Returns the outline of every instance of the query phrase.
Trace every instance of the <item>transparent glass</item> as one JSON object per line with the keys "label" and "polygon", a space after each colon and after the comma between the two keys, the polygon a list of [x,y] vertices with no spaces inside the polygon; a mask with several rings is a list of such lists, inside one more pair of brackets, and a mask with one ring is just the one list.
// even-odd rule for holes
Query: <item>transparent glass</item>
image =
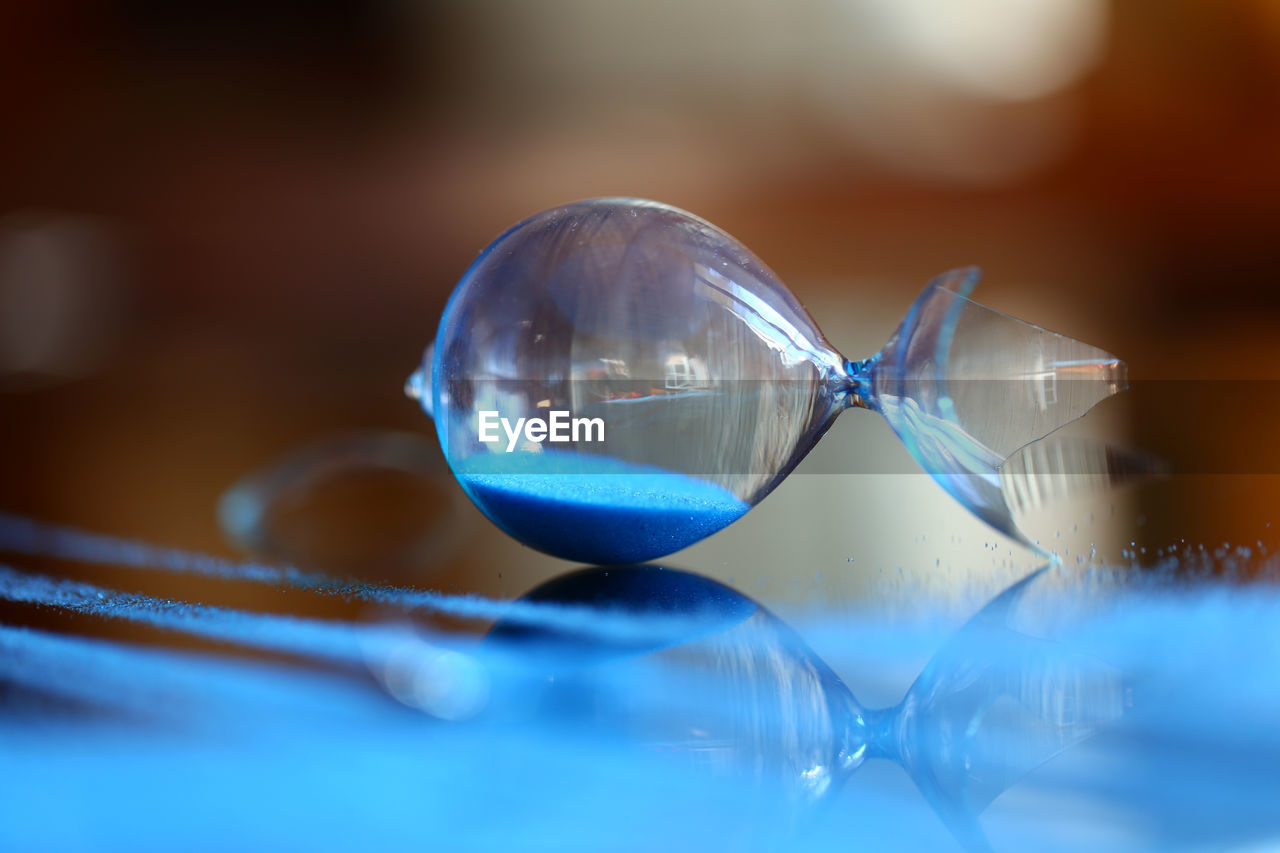
{"label": "transparent glass", "polygon": [[472,519],[442,460],[436,443],[430,436],[384,430],[362,430],[327,437],[293,449],[237,481],[219,498],[219,525],[233,544],[260,559],[359,577],[423,571],[446,563],[464,546]]}
{"label": "transparent glass", "polygon": [[928,285],[886,347],[872,358],[852,362],[836,351],[783,283],[742,244],[708,222],[665,204],[632,199],[596,199],[547,210],[511,228],[485,249],[461,279],[407,391],[434,417],[445,458],[467,494],[496,525],[531,547],[568,559],[601,564],[643,561],[677,551],[729,525],[762,499],[796,466],[846,407],[881,411],[918,462],[964,505],[996,528],[1025,541],[1014,524],[999,473],[1004,460],[1124,387],[1123,364],[1103,351],[994,312],[967,299],[979,275],[974,269],[947,273]]}
{"label": "transparent glass", "polygon": [[500,691],[490,713],[553,721],[579,732],[602,732],[660,748],[665,755],[683,756],[700,769],[748,778],[775,788],[803,819],[804,808],[824,801],[868,759],[886,759],[900,764],[958,839],[971,849],[987,849],[978,816],[996,797],[1037,766],[1090,737],[1125,714],[1129,686],[1121,671],[1074,648],[1069,636],[1060,641],[1027,635],[1015,628],[1020,602],[1042,573],[1034,573],[998,595],[939,649],[896,707],[865,709],[846,685],[794,630],[752,599],[707,577],[672,569],[644,566],[582,569],[552,580],[525,594],[522,601],[582,608],[596,617],[563,628],[506,619],[493,626],[482,654]]}

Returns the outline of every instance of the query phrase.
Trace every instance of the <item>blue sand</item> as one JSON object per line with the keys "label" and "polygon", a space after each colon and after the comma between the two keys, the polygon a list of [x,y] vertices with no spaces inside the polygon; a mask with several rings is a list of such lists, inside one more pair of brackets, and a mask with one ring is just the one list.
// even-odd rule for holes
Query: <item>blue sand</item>
{"label": "blue sand", "polygon": [[[372,583],[258,563],[233,561],[202,553],[99,534],[0,512],[0,551],[102,565],[123,566],[141,570],[206,577],[225,581],[250,582],[408,609],[444,613],[467,620],[500,620],[561,630],[590,629],[597,633],[606,630],[619,641],[642,641],[654,634],[654,618],[635,620],[620,615],[603,624],[598,613],[588,608],[544,602],[499,600],[471,594],[457,594]],[[174,627],[187,612],[186,605],[112,592],[99,599],[99,589],[87,585],[36,578],[0,564],[0,600],[52,604],[96,615],[135,619],[141,611],[165,620],[163,627]]]}
{"label": "blue sand", "polygon": [[[254,661],[239,661],[0,625],[0,680],[85,702],[78,716],[51,715],[41,704],[29,713],[0,713],[0,763],[6,776],[0,803],[0,850],[349,849],[507,851],[539,846],[564,852],[620,849],[794,849],[817,853],[854,849],[959,850],[903,773],[889,762],[867,762],[821,810],[803,812],[798,822],[776,790],[745,776],[710,776],[664,752],[636,748],[624,732],[556,728],[533,721],[488,725],[440,725],[387,700],[367,680]],[[1271,849],[1280,835],[1277,710],[1280,698],[1274,650],[1280,646],[1280,597],[1274,588],[1207,585],[1180,593],[1142,587],[1099,594],[1059,589],[1043,605],[1054,610],[1086,606],[1091,615],[1064,639],[1069,650],[1099,658],[1136,677],[1132,703],[1112,728],[1025,777],[981,818],[997,850],[1181,851]],[[822,635],[853,677],[913,671],[921,651],[935,647],[943,618],[924,612],[917,621],[884,620],[872,609],[865,619],[838,618],[793,626],[807,638]],[[1024,656],[987,641],[968,650],[975,660],[1026,682]],[[680,698],[675,666],[632,672],[639,695]],[[1013,748],[1024,728],[1018,717],[991,713],[979,725]],[[85,717],[82,710],[99,706],[146,714]]]}
{"label": "blue sand", "polygon": [[734,522],[751,507],[725,488],[704,480],[669,471],[586,454],[546,451],[540,453],[482,454],[457,463],[455,473],[471,497],[493,522],[519,541],[537,549],[573,561],[607,565],[645,561],[687,547]]}
{"label": "blue sand", "polygon": [[0,563],[0,601],[34,604],[98,618],[118,619],[213,640],[358,666],[364,664],[371,655],[404,642],[404,632],[391,627],[250,612],[123,592],[73,580],[53,578],[16,570]]}
{"label": "blue sand", "polygon": [[[755,618],[755,604],[725,586],[670,570],[579,573],[544,584],[522,603],[535,608],[593,608],[601,629],[625,615],[655,622],[654,638],[688,636],[666,622],[680,614],[711,617],[713,661],[769,659],[771,666],[726,669],[744,690],[724,690],[687,656],[649,659],[640,667],[609,653],[629,644],[605,635],[591,681],[626,701],[602,706],[635,713],[620,720],[572,718],[574,726],[517,713],[462,725],[427,719],[380,696],[367,679],[48,633],[0,625],[0,765],[13,785],[0,786],[0,849],[214,849],[279,846],[342,850],[360,843],[390,849],[511,850],[546,837],[559,849],[849,849],[850,839],[872,849],[955,849],[933,808],[982,809],[970,796],[949,800],[936,767],[962,770],[981,786],[1012,779],[1017,789],[981,817],[996,850],[1259,850],[1279,839],[1280,737],[1274,724],[1280,698],[1274,650],[1280,646],[1280,595],[1272,585],[1170,584],[1190,571],[1225,570],[1233,564],[1207,554],[1199,566],[1181,560],[1164,580],[1144,573],[1053,570],[1072,583],[1047,589],[1018,614],[1047,634],[1021,637],[1002,622],[949,639],[931,610],[914,621],[840,615],[792,631]],[[792,699],[817,662],[785,639],[801,633],[836,651],[851,679],[912,672],[931,651],[932,659],[896,713],[910,710],[903,765],[870,760],[824,798],[831,808],[800,810],[766,774],[707,772],[688,755],[731,745],[763,760],[777,744],[827,742],[835,716],[797,717],[795,701],[777,702],[779,684]],[[13,570],[1,570],[0,598],[92,615],[136,620],[191,633],[354,664],[379,627],[251,613],[171,601]],[[751,736],[730,742],[684,735],[655,751],[648,722],[660,733],[689,732],[705,719]],[[1020,772],[1046,743],[1067,749],[1025,777]],[[1057,739],[1036,713],[1043,708],[1070,736]],[[577,667],[583,650],[564,643],[552,648]],[[1264,554],[1252,568],[1274,578],[1276,562]],[[211,565],[184,551],[175,566]],[[556,628],[592,640],[576,623]],[[500,665],[481,647],[477,661]],[[47,697],[71,700],[65,712]],[[510,694],[494,691],[495,710]],[[926,780],[918,794],[909,778]]]}

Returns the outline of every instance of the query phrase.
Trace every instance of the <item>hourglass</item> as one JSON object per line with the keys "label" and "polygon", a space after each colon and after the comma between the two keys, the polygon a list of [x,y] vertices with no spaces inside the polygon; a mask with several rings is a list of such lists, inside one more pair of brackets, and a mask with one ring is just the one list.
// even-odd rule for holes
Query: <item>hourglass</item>
{"label": "hourglass", "polygon": [[1118,669],[1061,643],[1027,635],[1014,629],[1020,601],[1041,573],[1024,578],[991,601],[936,653],[897,706],[881,710],[864,709],[838,675],[789,627],[752,599],[707,577],[653,566],[584,569],[553,579],[523,596],[526,602],[583,608],[596,617],[558,628],[511,620],[497,623],[486,640],[484,658],[498,678],[490,708],[507,715],[522,707],[529,719],[558,721],[578,732],[601,731],[694,763],[697,768],[778,788],[799,819],[806,808],[826,800],[869,759],[886,759],[900,764],[958,839],[969,848],[986,847],[977,817],[1001,792],[1045,761],[1088,738],[1125,712],[1129,688]]}
{"label": "hourglass", "polygon": [[443,312],[435,339],[405,388],[434,419],[443,452],[462,489],[495,524],[526,545],[571,560],[610,565],[652,559],[688,546],[736,521],[787,477],[846,407],[879,410],[919,464],[968,509],[1001,532],[1025,542],[1013,519],[1012,507],[1061,487],[1065,465],[1074,473],[1109,474],[1106,454],[1036,448],[1034,443],[1125,386],[1124,365],[1100,349],[1000,314],[968,299],[980,275],[975,268],[956,270],[931,281],[881,352],[863,360],[847,360],[830,345],[794,296],[747,248],[713,225],[666,204],[630,199],[598,199],[569,204],[533,216],[499,236],[466,271]]}

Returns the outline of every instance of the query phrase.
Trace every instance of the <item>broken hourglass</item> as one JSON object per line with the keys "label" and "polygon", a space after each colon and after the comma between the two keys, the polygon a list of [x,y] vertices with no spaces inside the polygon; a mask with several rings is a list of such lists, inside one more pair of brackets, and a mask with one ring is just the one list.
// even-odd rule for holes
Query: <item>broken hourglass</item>
{"label": "broken hourglass", "polygon": [[435,337],[405,388],[434,419],[445,458],[468,497],[500,528],[529,546],[566,559],[599,564],[638,562],[673,553],[731,524],[766,496],[788,475],[846,408],[880,411],[916,461],[965,507],[1001,532],[1029,545],[1014,520],[1017,509],[1126,473],[1109,449],[1091,443],[1039,441],[1126,386],[1124,364],[1105,351],[986,308],[968,298],[980,275],[973,267],[945,273],[928,284],[885,347],[869,358],[851,361],[836,351],[783,283],[739,241],[702,219],[663,203],[619,198],[581,201],[539,213],[503,233],[471,264],[446,306]]}

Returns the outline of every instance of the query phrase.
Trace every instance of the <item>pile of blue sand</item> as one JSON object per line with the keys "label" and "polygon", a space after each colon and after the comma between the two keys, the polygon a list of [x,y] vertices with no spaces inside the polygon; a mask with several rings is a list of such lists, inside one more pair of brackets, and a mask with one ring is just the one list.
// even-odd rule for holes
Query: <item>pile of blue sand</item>
{"label": "pile of blue sand", "polygon": [[743,515],[751,507],[731,492],[705,480],[657,468],[630,464],[606,457],[572,452],[545,451],[538,453],[480,454],[454,464],[454,472],[467,492],[491,520],[510,535],[531,547],[574,561],[605,565],[645,561],[684,548],[727,526]]}

